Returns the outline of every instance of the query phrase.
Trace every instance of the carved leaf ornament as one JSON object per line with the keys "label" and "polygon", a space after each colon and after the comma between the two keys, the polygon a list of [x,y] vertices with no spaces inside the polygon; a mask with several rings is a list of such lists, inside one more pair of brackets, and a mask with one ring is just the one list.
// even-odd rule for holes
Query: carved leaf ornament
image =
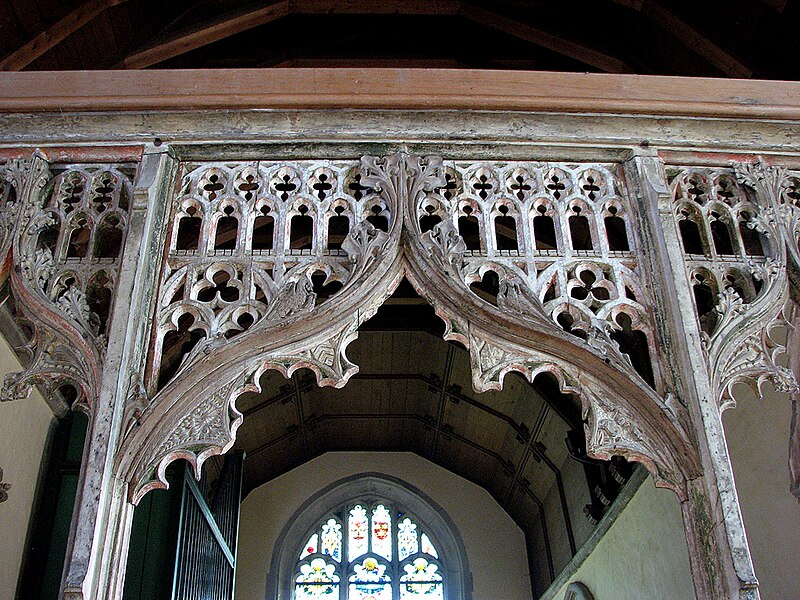
{"label": "carved leaf ornament", "polygon": [[129,429],[118,456],[117,473],[131,484],[130,499],[137,501],[150,489],[165,486],[164,469],[173,459],[187,458],[198,472],[205,458],[231,448],[242,417],[235,407],[237,395],[256,390],[261,373],[273,368],[288,376],[301,367],[313,370],[320,385],[342,387],[358,369],[346,356],[347,347],[357,336],[358,327],[372,316],[405,276],[445,322],[445,339],[458,341],[470,350],[475,390],[502,389],[504,375],[515,370],[531,381],[541,372],[554,373],[563,391],[583,397],[590,451],[601,457],[619,453],[647,464],[662,484],[677,488],[700,471],[687,435],[658,394],[641,373],[638,354],[648,354],[651,372],[659,372],[650,305],[639,265],[628,199],[616,166],[454,162],[399,153],[385,157],[365,157],[358,161],[318,161],[184,164],[173,203],[170,245],[160,287],[155,341],[145,407],[139,399],[130,406],[140,426]]}

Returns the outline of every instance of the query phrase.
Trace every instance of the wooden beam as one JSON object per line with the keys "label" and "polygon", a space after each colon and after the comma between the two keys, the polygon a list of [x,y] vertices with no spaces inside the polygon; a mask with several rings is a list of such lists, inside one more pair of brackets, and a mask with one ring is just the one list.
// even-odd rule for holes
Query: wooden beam
{"label": "wooden beam", "polygon": [[669,10],[654,0],[611,0],[618,4],[634,10],[650,18],[671,35],[681,41],[686,46],[729,77],[748,78],[752,76],[753,70],[728,53]]}
{"label": "wooden beam", "polygon": [[286,59],[274,65],[274,68],[394,68],[434,69],[453,69],[464,68],[466,64],[454,59],[439,59],[369,58],[292,58]]}
{"label": "wooden beam", "polygon": [[88,0],[76,8],[21,47],[11,53],[0,62],[0,70],[7,71],[18,71],[23,69],[95,18],[101,13],[109,8],[123,3],[128,0]]}
{"label": "wooden beam", "polygon": [[0,72],[0,113],[92,111],[298,109],[497,110],[608,114],[616,113],[732,118],[800,120],[800,82],[578,73],[475,70],[369,69],[194,69],[190,70],[40,72]]}
{"label": "wooden beam", "polygon": [[125,58],[117,67],[128,69],[146,68],[212,43],[290,15],[396,14],[411,15],[457,15],[459,4],[458,0],[447,0],[439,2],[423,0],[282,0],[264,7],[228,14],[197,26],[190,31],[178,33],[160,43],[139,51]]}
{"label": "wooden beam", "polygon": [[247,30],[279,19],[288,15],[290,2],[286,0],[282,0],[273,4],[253,10],[228,15],[200,25],[190,31],[178,34],[156,45],[137,52],[125,58],[117,67],[125,69],[140,69],[148,67]]}
{"label": "wooden beam", "polygon": [[634,72],[625,62],[585,46],[523,23],[470,3],[464,2],[461,7],[460,15],[482,25],[490,27],[572,59],[608,73],[629,73]]}

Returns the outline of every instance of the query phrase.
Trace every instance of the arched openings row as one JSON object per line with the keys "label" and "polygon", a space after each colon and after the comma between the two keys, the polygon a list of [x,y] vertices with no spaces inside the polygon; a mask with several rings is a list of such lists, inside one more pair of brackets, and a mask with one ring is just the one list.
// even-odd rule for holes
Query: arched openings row
{"label": "arched openings row", "polygon": [[760,212],[758,204],[747,189],[736,181],[733,172],[704,169],[689,169],[672,174],[672,191],[676,217],[684,254],[715,258],[720,257],[762,257],[770,251],[767,241],[759,232],[755,223]]}
{"label": "arched openings row", "polygon": [[127,215],[132,190],[129,178],[116,168],[70,168],[55,177],[45,190],[45,199],[43,205],[44,215],[48,222],[39,234],[37,247],[49,250],[57,262],[69,259],[116,259],[120,255],[127,226]]}
{"label": "arched openings row", "polygon": [[526,163],[487,165],[471,163],[449,163],[444,172],[445,185],[419,202],[417,216],[420,230],[424,233],[445,219],[451,220],[464,240],[468,252],[478,254],[519,255],[528,253],[541,255],[590,254],[603,255],[630,252],[633,246],[626,199],[620,194],[614,175],[608,167],[583,167],[573,170],[555,166]]}
{"label": "arched openings row", "polygon": [[367,220],[380,230],[387,231],[392,217],[386,206],[369,188],[361,183],[361,175],[356,162],[300,161],[291,164],[263,162],[241,165],[203,165],[185,173],[173,220],[170,248],[174,255],[186,254],[214,256],[227,255],[280,255],[337,254],[346,236],[356,223]]}

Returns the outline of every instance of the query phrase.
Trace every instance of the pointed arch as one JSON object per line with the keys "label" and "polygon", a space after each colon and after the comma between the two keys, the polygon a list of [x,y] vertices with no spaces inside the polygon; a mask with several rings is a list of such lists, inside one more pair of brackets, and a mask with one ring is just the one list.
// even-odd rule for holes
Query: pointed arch
{"label": "pointed arch", "polygon": [[563,331],[512,269],[500,279],[496,307],[472,293],[461,272],[466,246],[451,218],[422,233],[414,199],[422,199],[445,185],[441,158],[400,155],[362,158],[363,184],[375,190],[393,218],[386,235],[366,220],[354,225],[341,246],[350,259],[350,273],[341,290],[319,306],[305,304],[305,310],[286,312],[279,322],[267,319],[225,343],[210,339],[181,366],[181,375],[164,384],[139,419],[140,426],[124,441],[117,465],[118,475],[130,484],[130,499],[136,503],[150,488],[165,487],[164,468],[176,458],[187,458],[199,473],[203,460],[231,448],[243,416],[236,408],[236,398],[246,391],[258,391],[260,373],[272,368],[289,377],[296,369],[307,368],[315,373],[319,385],[342,387],[359,368],[347,359],[347,347],[358,335],[358,327],[372,316],[405,276],[445,323],[445,339],[459,342],[470,351],[473,385],[477,391],[502,389],[505,375],[515,370],[531,381],[543,371],[556,376],[562,392],[578,394],[583,405],[588,451],[599,459],[617,455],[646,464],[660,486],[671,487],[685,499],[685,483],[699,475],[698,458],[679,418],[613,346],[602,341],[592,346]]}

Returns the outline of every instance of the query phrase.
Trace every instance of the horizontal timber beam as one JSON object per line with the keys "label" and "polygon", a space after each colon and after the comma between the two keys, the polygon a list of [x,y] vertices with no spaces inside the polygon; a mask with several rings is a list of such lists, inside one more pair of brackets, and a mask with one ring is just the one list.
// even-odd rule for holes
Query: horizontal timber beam
{"label": "horizontal timber beam", "polygon": [[0,72],[0,113],[25,112],[204,110],[293,109],[504,110],[509,111],[656,115],[761,119],[800,120],[800,83],[793,82],[578,73],[471,70],[362,69],[234,69],[222,70],[75,71],[71,72]]}

